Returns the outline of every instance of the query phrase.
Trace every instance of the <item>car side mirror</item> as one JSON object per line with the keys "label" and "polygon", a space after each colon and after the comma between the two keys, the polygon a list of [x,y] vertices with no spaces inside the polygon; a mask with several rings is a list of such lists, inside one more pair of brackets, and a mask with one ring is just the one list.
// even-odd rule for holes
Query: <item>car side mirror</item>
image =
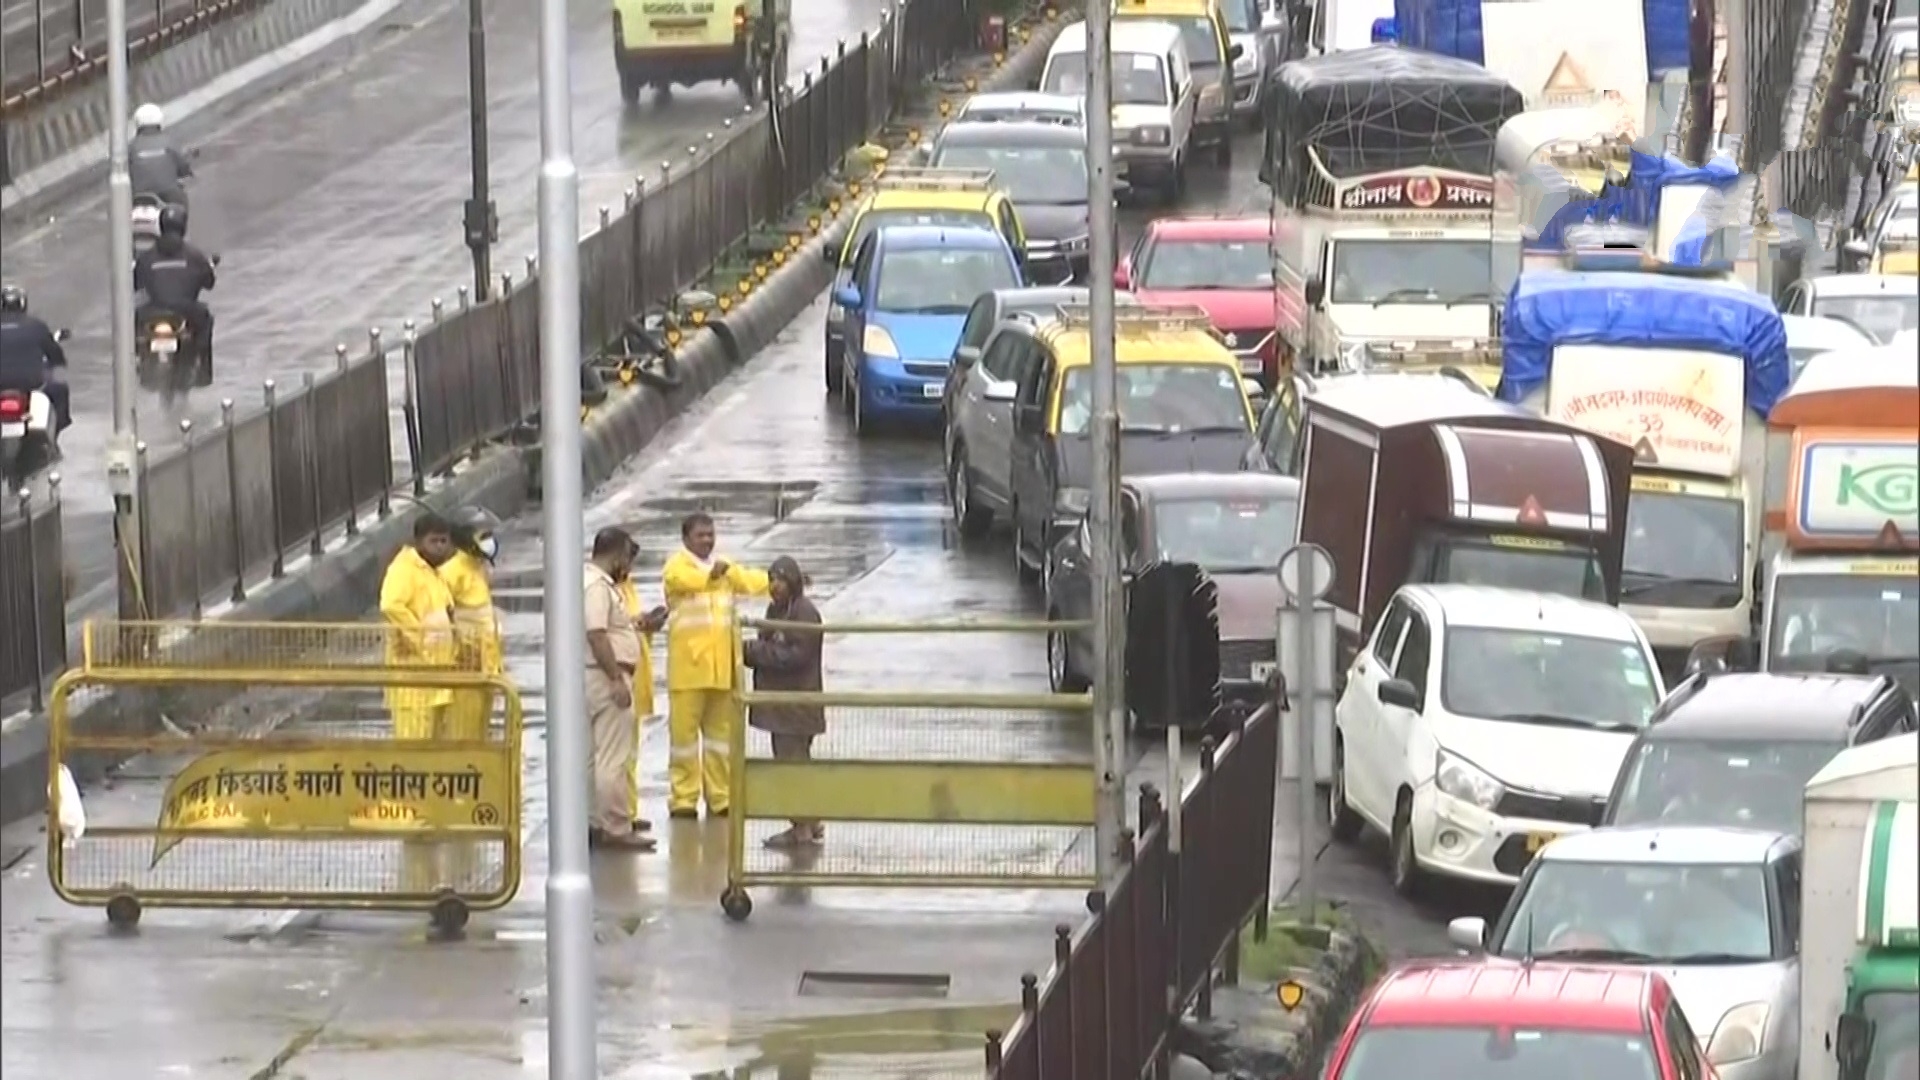
{"label": "car side mirror", "polygon": [[60,328],[54,331],[54,337],[57,342],[65,342],[71,339],[72,335],[70,329],[64,328]]}
{"label": "car side mirror", "polygon": [[1379,684],[1376,690],[1376,696],[1381,704],[1417,711],[1420,709],[1419,692],[1409,680],[1395,678],[1386,680]]}
{"label": "car side mirror", "polygon": [[861,292],[857,286],[845,285],[834,290],[834,302],[842,307],[850,310],[860,308],[862,301]]}
{"label": "car side mirror", "polygon": [[1244,45],[1237,43],[1229,45],[1228,54],[1228,58],[1229,62],[1239,60],[1244,54]]}
{"label": "car side mirror", "polygon": [[1126,290],[1131,290],[1131,274],[1129,262],[1122,261],[1116,268],[1113,277],[1115,289]]}
{"label": "car side mirror", "polygon": [[1722,635],[1700,639],[1690,648],[1683,670],[1683,675],[1688,676],[1703,673],[1711,675],[1735,671],[1752,670],[1757,664],[1757,647],[1753,639],[1739,635]]}
{"label": "car side mirror", "polygon": [[1011,383],[996,381],[987,386],[983,393],[984,400],[988,402],[1003,403],[1012,403],[1015,398],[1015,388]]}
{"label": "car side mirror", "polygon": [[959,370],[978,362],[981,357],[981,351],[977,346],[961,345],[956,348],[952,361],[953,370]]}
{"label": "car side mirror", "polygon": [[1855,1013],[1844,1013],[1838,1019],[1833,1048],[1842,1076],[1857,1076],[1864,1067],[1874,1039],[1874,1024],[1862,1015]]}
{"label": "car side mirror", "polygon": [[822,244],[820,251],[822,261],[828,265],[838,268],[840,260],[840,246],[831,242]]}
{"label": "car side mirror", "polygon": [[1487,930],[1487,921],[1480,917],[1459,917],[1451,920],[1447,927],[1447,937],[1453,945],[1471,952],[1478,952],[1484,949]]}
{"label": "car side mirror", "polygon": [[1318,306],[1325,299],[1325,280],[1316,275],[1306,279],[1303,291],[1306,303],[1310,306]]}
{"label": "car side mirror", "polygon": [[1873,249],[1868,242],[1856,239],[1843,244],[1841,250],[1841,264],[1839,268],[1842,272],[1862,272],[1871,261]]}
{"label": "car side mirror", "polygon": [[1112,191],[1114,196],[1118,197],[1130,194],[1132,191],[1131,181],[1126,178],[1117,176],[1112,179]]}

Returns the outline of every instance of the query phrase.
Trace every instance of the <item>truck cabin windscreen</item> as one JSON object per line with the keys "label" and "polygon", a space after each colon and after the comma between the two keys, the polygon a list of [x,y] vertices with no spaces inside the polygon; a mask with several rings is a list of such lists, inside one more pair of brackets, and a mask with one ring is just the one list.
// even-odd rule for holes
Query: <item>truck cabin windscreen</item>
{"label": "truck cabin windscreen", "polygon": [[1337,305],[1484,304],[1495,302],[1490,245],[1483,240],[1444,237],[1436,230],[1395,230],[1396,235],[1382,238],[1337,238],[1331,241],[1331,278],[1326,301]]}
{"label": "truck cabin windscreen", "polygon": [[1428,527],[1416,535],[1409,583],[1446,583],[1490,586],[1594,600],[1605,602],[1606,588],[1599,556],[1592,546],[1567,539],[1521,534],[1459,532],[1443,527]]}

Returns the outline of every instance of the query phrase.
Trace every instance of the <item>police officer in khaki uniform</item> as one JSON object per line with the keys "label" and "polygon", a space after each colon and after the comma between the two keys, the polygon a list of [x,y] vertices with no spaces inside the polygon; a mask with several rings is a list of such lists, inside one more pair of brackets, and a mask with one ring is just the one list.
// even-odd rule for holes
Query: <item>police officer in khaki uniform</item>
{"label": "police officer in khaki uniform", "polygon": [[628,796],[629,777],[637,747],[637,726],[634,719],[632,690],[643,647],[639,631],[620,594],[620,583],[630,570],[636,544],[626,531],[611,527],[596,534],[584,581],[585,632],[589,655],[585,691],[593,744],[590,840],[594,846],[636,851],[654,851],[656,841],[635,831]]}

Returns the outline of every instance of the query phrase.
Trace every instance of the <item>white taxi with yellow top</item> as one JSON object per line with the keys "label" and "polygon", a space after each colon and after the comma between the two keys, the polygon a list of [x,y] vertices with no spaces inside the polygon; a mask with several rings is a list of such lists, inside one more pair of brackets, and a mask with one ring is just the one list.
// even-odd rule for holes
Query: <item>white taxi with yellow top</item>
{"label": "white taxi with yellow top", "polygon": [[1367,827],[1388,836],[1392,885],[1405,896],[1417,893],[1432,875],[1506,885],[1515,881],[1539,850],[1560,835],[1589,829],[1599,821],[1619,766],[1665,692],[1650,645],[1634,620],[1617,609],[1591,601],[1479,585],[1406,585],[1395,594],[1351,668],[1335,712],[1336,734],[1329,795],[1333,836],[1350,843]]}
{"label": "white taxi with yellow top", "polygon": [[1221,0],[1114,0],[1113,12],[1116,28],[1132,21],[1148,21],[1168,24],[1180,31],[1196,92],[1195,144],[1213,148],[1216,163],[1224,167],[1231,163],[1233,106],[1236,99],[1236,69],[1245,53],[1245,46],[1235,42]]}
{"label": "white taxi with yellow top", "polygon": [[[1237,358],[1221,341],[1205,311],[1194,306],[1137,306],[1117,307],[1115,344],[1121,458],[1126,475],[1234,471],[1251,438],[1254,416],[1248,392],[1258,393],[1259,385],[1241,377]],[[1017,564],[1026,578],[1038,577],[1050,545],[1076,526],[1087,511],[1091,479],[1092,375],[1090,308],[1063,304],[1050,320],[1005,322],[981,362],[1007,377],[990,392],[1011,404],[1009,502]]]}
{"label": "white taxi with yellow top", "polygon": [[822,256],[836,271],[829,295],[823,355],[825,385],[829,393],[841,392],[846,310],[833,299],[849,283],[852,257],[864,240],[881,227],[900,225],[983,227],[999,232],[1024,266],[1027,248],[1025,231],[1010,196],[996,185],[994,174],[990,170],[895,167],[882,172],[854,209],[843,238],[822,245]]}
{"label": "white taxi with yellow top", "polygon": [[[1160,21],[1116,21],[1109,37],[1114,74],[1112,97],[1113,160],[1133,189],[1154,188],[1167,203],[1176,200],[1184,191],[1193,142],[1197,102],[1196,82],[1179,29]],[[1064,28],[1052,46],[1039,83],[1044,93],[1078,97],[1085,94],[1088,67],[1085,23],[1073,23]]]}
{"label": "white taxi with yellow top", "polygon": [[689,86],[708,81],[734,82],[751,104],[767,97],[771,87],[785,83],[790,42],[790,0],[614,0],[612,15],[614,56],[624,100],[636,104],[643,89],[651,85],[664,96],[674,85]]}

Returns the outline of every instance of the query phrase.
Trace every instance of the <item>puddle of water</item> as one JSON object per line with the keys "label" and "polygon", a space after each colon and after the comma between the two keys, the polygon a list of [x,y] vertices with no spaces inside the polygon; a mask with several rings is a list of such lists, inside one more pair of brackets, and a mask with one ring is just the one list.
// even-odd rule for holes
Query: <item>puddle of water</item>
{"label": "puddle of water", "polygon": [[[1005,1030],[1019,1013],[1014,1004],[979,1005],[975,1004],[881,1011],[781,1021],[764,1032],[735,1044],[749,1046],[756,1052],[729,1076],[736,1078],[763,1077],[798,1080],[814,1076],[813,1070],[820,1069],[823,1075],[880,1075],[854,1062],[834,1059],[940,1055],[982,1052],[986,1030]],[[923,1075],[910,1071],[887,1075]]]}

